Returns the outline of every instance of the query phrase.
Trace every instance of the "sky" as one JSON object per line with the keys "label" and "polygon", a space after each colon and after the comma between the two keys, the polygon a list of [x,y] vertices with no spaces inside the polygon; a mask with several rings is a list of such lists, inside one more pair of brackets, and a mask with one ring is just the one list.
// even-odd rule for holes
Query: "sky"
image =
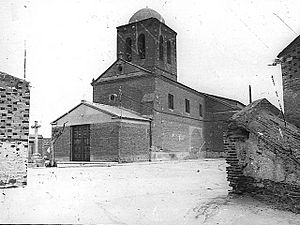
{"label": "sky", "polygon": [[[273,67],[268,66],[285,47],[300,34],[300,0],[213,0],[207,1],[197,0],[171,0],[167,1],[155,0],[48,0],[0,0],[0,71],[20,78],[24,77],[24,43],[26,39],[26,80],[31,83],[30,121],[32,125],[36,119],[41,125],[40,132],[44,137],[51,137],[51,127],[50,123],[78,104],[82,99],[92,101],[92,87],[90,83],[105,71],[116,59],[116,27],[127,23],[132,15],[141,8],[148,7],[154,9],[162,15],[167,25],[177,32],[177,61],[178,81],[198,91],[235,99],[245,104],[249,104],[248,85],[252,86],[252,100],[266,98],[275,106],[279,107],[278,100],[282,104],[282,85],[280,65]],[[275,80],[275,87],[272,82],[271,75]],[[275,91],[279,92],[279,98],[276,97]]]}

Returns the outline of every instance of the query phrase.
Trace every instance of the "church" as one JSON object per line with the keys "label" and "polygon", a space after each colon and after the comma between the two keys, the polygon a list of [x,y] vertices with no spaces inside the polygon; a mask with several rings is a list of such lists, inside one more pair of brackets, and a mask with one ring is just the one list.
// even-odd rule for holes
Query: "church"
{"label": "church", "polygon": [[115,161],[124,162],[187,159],[209,157],[224,157],[223,132],[227,124],[227,120],[235,113],[243,109],[245,105],[238,101],[197,91],[177,81],[177,69],[176,32],[166,25],[164,18],[157,12],[149,8],[143,8],[135,13],[129,20],[127,24],[117,27],[117,44],[116,61],[105,71],[91,82],[93,90],[93,102],[83,101],[68,112],[52,122],[52,135],[60,131],[60,135],[54,145],[54,153],[56,161]]}

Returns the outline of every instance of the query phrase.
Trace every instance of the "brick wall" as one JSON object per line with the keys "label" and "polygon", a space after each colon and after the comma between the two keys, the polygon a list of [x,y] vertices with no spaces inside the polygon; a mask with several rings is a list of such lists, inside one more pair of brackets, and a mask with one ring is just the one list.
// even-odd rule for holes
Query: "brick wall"
{"label": "brick wall", "polygon": [[28,147],[29,125],[29,107],[30,101],[29,83],[25,81],[9,75],[5,73],[0,72],[0,112],[1,116],[0,125],[0,186],[4,187],[11,186],[20,186],[26,184],[27,180],[27,167]]}
{"label": "brick wall", "polygon": [[215,100],[210,98],[206,98],[205,101],[206,108],[205,115],[206,120],[205,124],[204,135],[206,141],[205,148],[207,153],[206,157],[221,157],[219,156],[225,157],[224,147],[223,140],[223,134],[227,129],[228,121],[231,116],[240,110],[235,110],[227,105],[221,103]]}
{"label": "brick wall", "polygon": [[91,131],[90,132],[90,149],[91,161],[118,161],[118,153],[119,143],[118,145],[119,137],[119,124],[117,123],[103,123],[99,124],[91,124],[90,127]]}
{"label": "brick wall", "polygon": [[[153,151],[161,151],[173,153],[184,153],[182,158],[194,155],[203,156],[203,146],[204,142],[203,135],[203,122],[190,120],[189,118],[184,118],[176,116],[156,112],[154,115],[154,119],[152,123],[152,139]],[[174,157],[180,157],[175,154]]]}
{"label": "brick wall", "polygon": [[[128,37],[132,39],[132,62],[143,67],[174,80],[177,80],[177,68],[176,45],[176,33],[166,25],[161,23],[157,19],[151,18],[136,23],[132,23],[127,25],[121,26],[117,28],[118,35],[117,36],[117,58],[120,54],[125,56],[125,41]],[[145,59],[140,59],[137,50],[137,36],[142,33],[145,35],[146,49],[146,55]],[[159,43],[160,35],[162,35],[164,40],[164,60],[159,60]],[[166,53],[167,45],[167,40],[171,40],[171,64],[167,63]]]}
{"label": "brick wall", "polygon": [[[124,162],[141,161],[148,161],[149,159],[150,140],[149,133],[150,124],[140,123],[142,122],[127,123],[113,122],[108,123],[90,124],[90,161],[118,161],[120,152],[120,160]],[[70,161],[71,147],[71,127],[65,127],[64,131],[54,144],[55,158],[56,161]],[[51,132],[58,132],[63,128],[59,127],[53,127]]]}
{"label": "brick wall", "polygon": [[[120,106],[120,92],[119,90],[121,86],[122,98],[121,96],[122,103],[122,107],[141,113],[145,114],[149,114],[152,112],[150,107],[153,103],[153,96],[150,95],[154,92],[154,77],[147,77],[137,77],[133,79],[132,78],[126,79],[121,79],[108,82],[102,82],[98,83],[93,86],[93,102],[116,106]],[[112,94],[118,95],[115,101],[111,101],[108,97]]]}
{"label": "brick wall", "polygon": [[[155,95],[155,100],[154,104],[155,108],[152,125],[153,143],[153,151],[159,152],[160,151],[168,153],[172,159],[195,158],[204,157],[205,153],[204,127],[205,125],[203,121],[205,120],[204,116],[205,108],[205,97],[194,91],[183,87],[178,84],[169,82],[164,79],[157,77],[155,80],[155,86],[156,90]],[[172,94],[174,97],[174,109],[170,109],[168,106],[168,94]],[[188,99],[190,103],[190,113],[185,112],[185,99]],[[199,107],[200,103],[202,106],[202,116],[200,116]]]}
{"label": "brick wall", "polygon": [[120,158],[122,162],[145,161],[149,161],[150,151],[149,124],[133,123],[121,123],[120,126],[119,142],[120,154]]}
{"label": "brick wall", "polygon": [[300,41],[292,46],[287,52],[285,52],[282,58],[281,68],[282,70],[283,90],[284,112],[286,118],[290,123],[294,124],[300,128]]}
{"label": "brick wall", "polygon": [[[54,144],[53,148],[54,152],[54,156],[55,160],[59,162],[64,161],[70,161],[71,151],[71,127],[66,126],[60,136],[59,136]],[[61,127],[55,126],[57,127],[52,127],[52,137],[56,136],[55,135],[55,133],[61,132],[63,128]]]}

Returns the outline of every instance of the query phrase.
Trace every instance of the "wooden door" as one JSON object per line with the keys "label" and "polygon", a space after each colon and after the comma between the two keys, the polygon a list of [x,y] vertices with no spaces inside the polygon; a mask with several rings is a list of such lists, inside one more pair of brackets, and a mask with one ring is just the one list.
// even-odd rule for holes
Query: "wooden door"
{"label": "wooden door", "polygon": [[81,125],[79,126],[73,126],[72,129],[72,161],[90,161],[90,126],[88,125]]}

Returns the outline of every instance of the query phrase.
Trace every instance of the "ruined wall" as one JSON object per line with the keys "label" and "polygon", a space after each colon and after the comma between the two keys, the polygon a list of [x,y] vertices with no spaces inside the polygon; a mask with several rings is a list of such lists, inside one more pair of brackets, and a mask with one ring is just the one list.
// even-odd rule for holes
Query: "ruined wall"
{"label": "ruined wall", "polygon": [[275,203],[278,206],[286,208],[300,214],[300,130],[296,127],[290,124],[286,123],[276,115],[276,109],[271,110],[270,104],[265,100],[261,100],[253,103],[240,113],[234,115],[229,125],[224,144],[226,150],[227,156],[226,160],[229,165],[227,168],[228,178],[233,193],[249,193],[256,197]]}
{"label": "ruined wall", "polygon": [[0,111],[1,115],[0,126],[0,187],[18,186],[25,185],[27,181],[27,165],[28,147],[29,125],[29,105],[30,95],[28,82],[9,75],[0,71]]}

